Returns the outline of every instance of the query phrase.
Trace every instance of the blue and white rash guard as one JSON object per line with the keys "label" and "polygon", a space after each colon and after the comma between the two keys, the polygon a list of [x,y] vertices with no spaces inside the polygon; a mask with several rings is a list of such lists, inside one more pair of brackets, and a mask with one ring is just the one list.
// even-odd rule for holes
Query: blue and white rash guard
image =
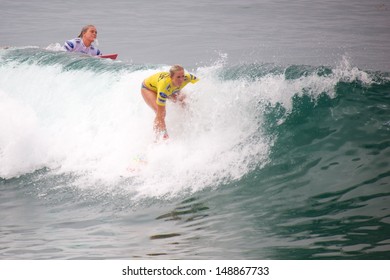
{"label": "blue and white rash guard", "polygon": [[91,43],[91,46],[90,47],[86,47],[83,42],[81,38],[76,38],[74,39],[73,39],[66,41],[63,47],[66,51],[71,52],[77,52],[95,56],[98,55],[102,55],[102,54],[99,49],[95,48]]}

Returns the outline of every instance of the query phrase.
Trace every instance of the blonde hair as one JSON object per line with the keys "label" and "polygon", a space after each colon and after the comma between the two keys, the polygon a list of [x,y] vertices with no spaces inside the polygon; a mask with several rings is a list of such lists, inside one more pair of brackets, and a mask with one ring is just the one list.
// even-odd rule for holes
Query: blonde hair
{"label": "blonde hair", "polygon": [[184,70],[185,69],[181,66],[182,65],[176,64],[172,66],[169,71],[170,72],[170,76],[173,77],[176,72]]}
{"label": "blonde hair", "polygon": [[79,35],[77,36],[80,38],[82,38],[84,34],[88,31],[89,28],[95,28],[95,29],[97,28],[93,25],[87,25],[83,27]]}

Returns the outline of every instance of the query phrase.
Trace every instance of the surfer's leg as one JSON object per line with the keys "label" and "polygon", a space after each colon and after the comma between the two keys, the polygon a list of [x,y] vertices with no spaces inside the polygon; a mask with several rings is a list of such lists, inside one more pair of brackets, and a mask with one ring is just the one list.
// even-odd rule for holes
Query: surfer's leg
{"label": "surfer's leg", "polygon": [[157,102],[156,104],[157,93],[150,90],[144,87],[142,87],[141,90],[142,95],[144,99],[148,106],[152,108],[152,109],[156,114],[157,110]]}

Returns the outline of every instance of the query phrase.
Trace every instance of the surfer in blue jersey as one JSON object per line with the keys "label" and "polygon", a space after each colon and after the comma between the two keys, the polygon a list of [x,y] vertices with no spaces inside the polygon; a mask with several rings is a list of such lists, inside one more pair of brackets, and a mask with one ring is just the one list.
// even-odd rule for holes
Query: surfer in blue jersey
{"label": "surfer in blue jersey", "polygon": [[95,26],[93,25],[88,25],[84,27],[83,27],[78,37],[77,38],[66,41],[63,47],[65,51],[72,52],[77,52],[94,56],[100,55],[102,54],[100,50],[94,47],[92,43],[96,40],[97,34],[97,30]]}

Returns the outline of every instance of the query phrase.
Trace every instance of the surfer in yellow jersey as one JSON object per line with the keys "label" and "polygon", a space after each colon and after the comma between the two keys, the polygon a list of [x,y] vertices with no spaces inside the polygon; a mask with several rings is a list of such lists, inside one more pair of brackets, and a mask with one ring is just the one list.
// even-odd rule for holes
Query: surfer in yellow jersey
{"label": "surfer in yellow jersey", "polygon": [[196,83],[198,80],[196,76],[185,72],[183,67],[179,65],[173,65],[168,72],[159,72],[145,79],[142,84],[141,91],[143,97],[146,103],[152,108],[156,115],[154,120],[154,124],[153,128],[156,134],[157,140],[163,139],[165,140],[169,138],[165,122],[166,112],[166,102],[168,99],[174,102],[178,101],[184,104],[184,100],[185,96],[179,91],[189,83]]}

